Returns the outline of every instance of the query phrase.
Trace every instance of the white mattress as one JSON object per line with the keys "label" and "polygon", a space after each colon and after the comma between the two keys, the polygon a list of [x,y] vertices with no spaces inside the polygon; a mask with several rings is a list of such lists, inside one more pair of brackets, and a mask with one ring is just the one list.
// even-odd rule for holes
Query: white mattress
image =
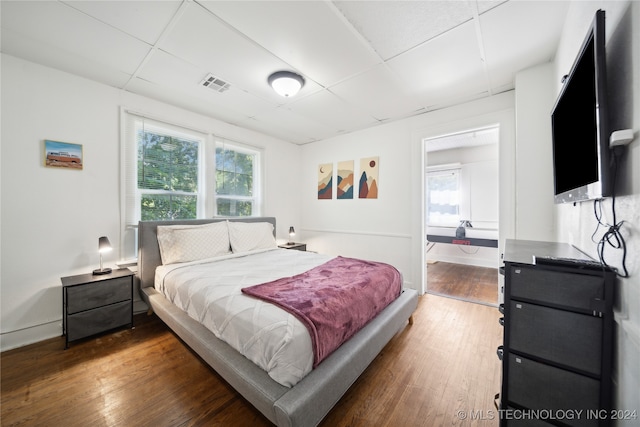
{"label": "white mattress", "polygon": [[210,330],[218,337],[263,369],[277,382],[288,387],[293,386],[313,368],[313,354],[311,340],[306,327],[294,316],[274,305],[243,294],[241,288],[271,281],[280,278],[300,274],[328,261],[334,257],[315,253],[283,249],[272,249],[221,257],[211,260],[161,266],[156,269],[155,288],[172,302]]}

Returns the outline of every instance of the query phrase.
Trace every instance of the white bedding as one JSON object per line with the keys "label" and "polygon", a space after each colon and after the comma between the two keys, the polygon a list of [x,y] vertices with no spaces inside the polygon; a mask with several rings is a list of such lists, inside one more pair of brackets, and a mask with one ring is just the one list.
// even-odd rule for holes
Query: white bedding
{"label": "white bedding", "polygon": [[311,340],[306,327],[294,316],[274,305],[243,294],[241,288],[303,273],[330,260],[334,256],[277,248],[219,257],[214,259],[159,266],[156,270],[155,288],[172,302],[210,330],[217,336],[263,369],[277,382],[288,387],[293,386],[313,368],[313,354]]}

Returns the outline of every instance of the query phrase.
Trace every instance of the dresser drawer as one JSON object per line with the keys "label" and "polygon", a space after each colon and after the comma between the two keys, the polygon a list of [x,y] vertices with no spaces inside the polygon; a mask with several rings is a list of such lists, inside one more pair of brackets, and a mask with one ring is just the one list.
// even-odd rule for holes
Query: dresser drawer
{"label": "dresser drawer", "polygon": [[132,323],[132,301],[130,300],[98,308],[81,312],[67,317],[67,340],[71,341],[86,337]]}
{"label": "dresser drawer", "polygon": [[132,280],[129,275],[128,277],[122,277],[88,285],[71,286],[66,288],[66,306],[67,314],[72,314],[114,303],[124,301],[131,300],[132,296]]}
{"label": "dresser drawer", "polygon": [[540,418],[546,415],[546,413],[537,413],[534,411],[527,409],[519,409],[510,407],[500,413],[507,427],[553,427],[553,425]]}
{"label": "dresser drawer", "polygon": [[[600,409],[600,384],[597,380],[571,372],[560,369],[522,357],[510,354],[508,372],[509,402],[533,410],[545,410],[554,413],[570,412],[574,413],[581,410],[583,414]],[[578,419],[566,419],[562,421],[572,426],[598,426],[598,420],[584,417]]]}
{"label": "dresser drawer", "polygon": [[599,302],[604,300],[605,279],[596,275],[579,274],[548,270],[522,265],[510,265],[509,272],[509,287],[508,291],[512,299],[523,299],[533,302],[538,302],[543,305],[547,304],[557,307],[564,307],[585,312],[591,312],[596,309],[600,310],[601,306]]}
{"label": "dresser drawer", "polygon": [[597,375],[601,373],[601,354],[603,327],[603,322],[602,318],[515,301],[510,302],[510,319],[507,325],[510,349],[514,351],[524,353],[578,370]]}

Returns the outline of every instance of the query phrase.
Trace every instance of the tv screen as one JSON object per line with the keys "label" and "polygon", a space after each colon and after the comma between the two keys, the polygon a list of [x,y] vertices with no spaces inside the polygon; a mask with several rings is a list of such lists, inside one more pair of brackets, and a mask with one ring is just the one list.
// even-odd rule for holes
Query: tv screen
{"label": "tv screen", "polygon": [[609,140],[606,82],[604,11],[598,10],[578,55],[569,73],[563,80],[563,86],[552,112],[553,169],[554,173],[554,191],[556,203],[575,202],[602,198],[610,195],[609,180]]}

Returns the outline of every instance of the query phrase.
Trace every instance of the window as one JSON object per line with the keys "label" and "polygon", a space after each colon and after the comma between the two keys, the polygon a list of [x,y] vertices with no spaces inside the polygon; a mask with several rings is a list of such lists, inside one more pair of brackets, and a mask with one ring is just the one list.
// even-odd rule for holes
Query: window
{"label": "window", "polygon": [[137,225],[139,220],[163,220],[204,218],[216,216],[260,216],[260,168],[261,154],[260,150],[217,138],[211,135],[146,118],[135,114],[123,112],[122,155],[122,246],[124,259],[136,257],[137,243]]}
{"label": "window", "polygon": [[202,196],[199,191],[200,172],[199,167],[199,160],[203,140],[192,135],[177,135],[169,130],[154,126],[145,126],[143,121],[136,128],[137,150],[137,198],[139,204],[141,220],[184,219],[191,219],[199,217],[198,210],[202,211]]}
{"label": "window", "polygon": [[460,219],[460,168],[455,169],[439,170],[434,170],[427,172],[427,225],[436,226],[457,226]]}
{"label": "window", "polygon": [[258,176],[258,152],[223,142],[216,142],[216,164],[216,214],[224,216],[248,216],[257,215],[257,206],[258,194],[255,183]]}

